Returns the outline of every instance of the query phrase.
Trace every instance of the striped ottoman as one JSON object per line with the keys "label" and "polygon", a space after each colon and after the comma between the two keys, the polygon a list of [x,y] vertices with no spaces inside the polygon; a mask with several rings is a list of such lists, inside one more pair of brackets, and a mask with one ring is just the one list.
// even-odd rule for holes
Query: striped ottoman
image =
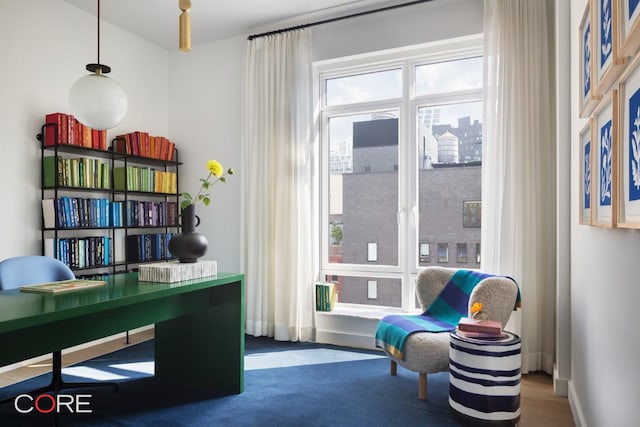
{"label": "striped ottoman", "polygon": [[450,381],[449,404],[456,413],[468,418],[504,424],[513,424],[518,423],[520,416],[521,341],[517,335],[507,332],[504,338],[487,340],[464,337],[454,332],[450,332],[450,360],[449,365]]}

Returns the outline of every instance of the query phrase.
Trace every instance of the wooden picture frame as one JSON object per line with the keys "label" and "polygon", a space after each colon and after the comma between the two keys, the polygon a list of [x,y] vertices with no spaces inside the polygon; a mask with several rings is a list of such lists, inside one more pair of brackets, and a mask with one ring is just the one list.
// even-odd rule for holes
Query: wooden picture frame
{"label": "wooden picture frame", "polygon": [[592,215],[592,224],[598,226],[612,228],[616,226],[617,212],[617,167],[618,109],[618,89],[613,89],[603,99],[594,113],[592,139],[593,143],[592,147],[593,165],[592,175],[593,187],[591,203]]}
{"label": "wooden picture frame", "polygon": [[592,207],[593,193],[593,145],[593,119],[589,119],[580,132],[579,141],[580,141],[579,156],[579,175],[578,179],[579,183],[579,223],[585,225],[592,225],[592,215],[593,211]]}
{"label": "wooden picture frame", "polygon": [[640,46],[640,0],[614,0],[620,2],[618,11],[619,11],[620,50],[620,55],[625,56],[634,56]]}
{"label": "wooden picture frame", "polygon": [[588,117],[596,106],[601,97],[595,94],[594,87],[595,63],[593,59],[594,45],[594,41],[592,31],[593,27],[593,14],[591,13],[590,2],[587,2],[579,28],[580,34],[580,90],[580,104],[579,102],[580,109],[579,113],[580,117]]}
{"label": "wooden picture frame", "polygon": [[593,58],[595,65],[595,90],[595,95],[605,95],[611,87],[624,68],[624,66],[627,62],[627,57],[619,57],[619,41],[620,37],[619,22],[619,0],[592,0],[592,5],[591,10],[594,15],[593,22],[594,22],[592,31],[595,48]]}
{"label": "wooden picture frame", "polygon": [[619,110],[620,124],[618,158],[618,199],[617,226],[623,228],[640,228],[640,56],[638,56],[624,73],[619,84]]}

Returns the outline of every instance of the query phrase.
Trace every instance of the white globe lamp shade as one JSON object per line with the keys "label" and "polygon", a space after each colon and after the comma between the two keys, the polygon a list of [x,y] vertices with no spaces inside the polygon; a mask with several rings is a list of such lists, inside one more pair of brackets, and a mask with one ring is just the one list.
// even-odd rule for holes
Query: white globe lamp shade
{"label": "white globe lamp shade", "polygon": [[114,127],[121,123],[127,113],[128,105],[128,101],[124,92],[117,82],[101,74],[92,73],[81,78],[75,82],[71,88],[69,95],[69,101],[72,113],[79,122],[91,128],[101,130],[109,129]]}

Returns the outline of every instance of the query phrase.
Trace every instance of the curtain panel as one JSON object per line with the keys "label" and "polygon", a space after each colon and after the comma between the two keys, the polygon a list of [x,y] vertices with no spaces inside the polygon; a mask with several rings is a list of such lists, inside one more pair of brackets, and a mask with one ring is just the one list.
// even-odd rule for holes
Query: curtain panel
{"label": "curtain panel", "polygon": [[554,104],[552,60],[553,25],[552,14],[553,7],[545,0],[484,0],[485,65],[484,70],[484,106],[482,208],[482,269],[514,277],[520,285],[523,301],[523,309],[513,315],[508,328],[522,336],[523,372],[542,370],[552,374],[555,349],[556,213],[556,172]]}
{"label": "curtain panel", "polygon": [[313,287],[318,271],[317,217],[315,199],[317,193],[313,180],[314,145],[312,139],[312,71],[310,30],[304,29],[248,40],[245,56],[241,161],[243,173],[242,220],[242,261],[246,287],[246,333],[256,336],[267,336],[286,341],[310,340],[313,336]]}

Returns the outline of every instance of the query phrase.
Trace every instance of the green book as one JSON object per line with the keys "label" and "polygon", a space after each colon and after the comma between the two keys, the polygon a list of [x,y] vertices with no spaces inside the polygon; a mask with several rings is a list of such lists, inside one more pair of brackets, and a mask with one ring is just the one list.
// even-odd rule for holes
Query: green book
{"label": "green book", "polygon": [[125,167],[115,167],[113,170],[113,186],[115,190],[120,190],[122,191],[127,190],[127,172]]}
{"label": "green book", "polygon": [[43,158],[43,168],[44,188],[51,188],[55,186],[56,182],[56,172],[55,168],[56,162],[56,156],[48,156]]}

